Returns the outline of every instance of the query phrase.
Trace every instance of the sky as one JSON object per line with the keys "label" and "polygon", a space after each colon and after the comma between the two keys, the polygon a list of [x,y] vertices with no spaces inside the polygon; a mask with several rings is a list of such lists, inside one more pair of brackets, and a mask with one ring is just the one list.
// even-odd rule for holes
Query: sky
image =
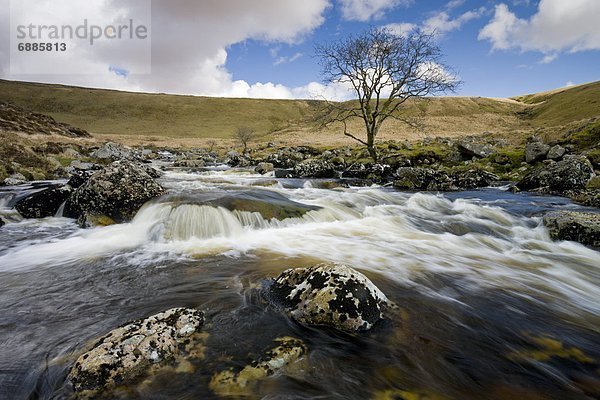
{"label": "sky", "polygon": [[[0,77],[6,79],[41,82],[136,91],[213,96],[271,98],[325,98],[339,100],[350,98],[352,94],[338,85],[323,85],[318,59],[314,58],[314,46],[334,41],[373,27],[386,27],[400,36],[417,29],[435,33],[437,42],[454,73],[463,83],[455,94],[468,96],[507,97],[553,89],[600,79],[600,30],[597,26],[600,13],[600,0],[281,0],[0,0]],[[147,38],[135,40],[110,40],[100,37],[94,45],[70,44],[67,52],[35,53],[17,52],[16,23],[49,24],[59,20],[74,26],[85,19],[102,26],[130,20],[149,26]]]}

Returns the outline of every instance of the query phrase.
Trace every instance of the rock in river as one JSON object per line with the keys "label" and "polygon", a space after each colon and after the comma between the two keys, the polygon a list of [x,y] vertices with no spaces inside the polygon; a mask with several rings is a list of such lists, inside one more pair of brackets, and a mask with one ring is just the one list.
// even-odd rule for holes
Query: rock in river
{"label": "rock in river", "polygon": [[321,264],[308,268],[289,269],[283,272],[274,280],[268,289],[268,296],[273,303],[281,308],[294,319],[300,322],[309,324],[330,326],[348,332],[362,331],[370,329],[380,320],[384,318],[384,310],[392,305],[381,291],[364,275],[348,266],[339,264]]}
{"label": "rock in river", "polygon": [[164,190],[143,168],[128,161],[116,161],[93,175],[80,187],[76,190],[66,203],[64,215],[73,218],[83,218],[86,214],[103,215],[108,217],[117,222],[122,222],[131,220],[144,203],[163,194]]}
{"label": "rock in river", "polygon": [[588,246],[600,247],[600,214],[596,213],[567,211],[556,211],[548,213],[544,217],[544,224],[547,228],[551,237],[556,240],[565,240],[576,241]]}
{"label": "rock in river", "polygon": [[93,348],[79,357],[72,368],[68,377],[76,392],[98,390],[128,383],[143,374],[151,365],[160,363],[171,359],[182,352],[190,342],[190,337],[202,327],[205,320],[202,312],[197,310],[184,308],[174,308],[142,320],[135,321],[112,331],[98,341]]}

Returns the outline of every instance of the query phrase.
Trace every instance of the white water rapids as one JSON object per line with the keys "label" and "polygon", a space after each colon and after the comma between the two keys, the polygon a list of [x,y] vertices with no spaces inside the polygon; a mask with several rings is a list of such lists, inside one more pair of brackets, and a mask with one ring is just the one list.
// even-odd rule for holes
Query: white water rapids
{"label": "white water rapids", "polygon": [[[558,298],[563,312],[600,316],[600,253],[573,242],[552,242],[539,217],[522,215],[478,199],[450,199],[444,195],[394,192],[377,187],[320,189],[309,182],[292,187],[254,175],[229,171],[211,171],[200,174],[168,173],[162,182],[173,192],[183,193],[248,190],[275,192],[299,203],[322,207],[295,218],[266,220],[258,213],[226,209],[222,207],[171,201],[149,203],[141,209],[131,223],[85,230],[75,229],[71,220],[60,218],[15,222],[9,228],[35,231],[69,227],[70,233],[59,236],[50,234],[14,242],[0,251],[0,271],[21,271],[38,268],[44,268],[123,253],[136,252],[136,262],[142,264],[157,257],[194,258],[222,254],[233,258],[243,255],[277,254],[282,257],[309,257],[324,261],[344,262],[363,270],[372,271],[408,285],[415,285],[425,274],[443,274],[462,277],[464,284],[475,288],[498,287],[524,297]],[[434,293],[438,296],[452,296],[446,293]],[[509,195],[497,190],[498,196]]]}

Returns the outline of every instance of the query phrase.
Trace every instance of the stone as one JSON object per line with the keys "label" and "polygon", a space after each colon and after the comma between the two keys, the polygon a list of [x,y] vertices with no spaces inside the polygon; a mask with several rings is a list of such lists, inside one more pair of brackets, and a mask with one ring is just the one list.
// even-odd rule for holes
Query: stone
{"label": "stone", "polygon": [[5,224],[4,220],[1,218],[0,219],[0,227],[4,226]]}
{"label": "stone", "polygon": [[294,168],[294,174],[301,178],[332,178],[337,176],[334,165],[328,161],[321,159],[313,158],[309,158],[297,164]]}
{"label": "stone", "polygon": [[98,149],[91,153],[91,157],[98,159],[106,159],[115,161],[125,159],[135,159],[135,152],[131,149],[116,143],[111,142],[107,142],[102,146]]}
{"label": "stone", "polygon": [[457,147],[462,156],[469,158],[473,157],[482,158],[488,157],[494,153],[495,149],[492,145],[471,140],[465,139],[457,142]]}
{"label": "stone", "polygon": [[402,167],[397,169],[393,185],[396,189],[403,190],[418,190],[441,191],[450,191],[459,189],[455,185],[453,180],[448,174],[428,168],[414,167]]}
{"label": "stone", "polygon": [[130,383],[144,373],[150,366],[168,361],[180,354],[189,351],[189,345],[194,334],[200,330],[204,322],[204,316],[202,312],[194,309],[182,308],[174,308],[142,320],[138,320],[113,330],[96,342],[91,349],[80,356],[71,369],[68,378],[76,392],[94,391],[107,389],[120,385]]}
{"label": "stone", "polygon": [[541,142],[535,141],[536,142],[531,142],[526,145],[525,152],[526,163],[533,163],[537,161],[543,160],[547,155],[551,147]]}
{"label": "stone", "polygon": [[298,322],[314,325],[324,325],[348,332],[365,331],[371,329],[376,323],[384,318],[384,310],[393,306],[388,299],[369,279],[359,272],[346,265],[338,264],[320,264],[309,268],[288,269],[274,279],[268,289],[267,296],[271,302],[282,309],[285,313]]}
{"label": "stone", "polygon": [[549,159],[554,160],[558,160],[562,158],[565,154],[566,153],[566,149],[559,145],[555,145],[550,148],[546,157]]}
{"label": "stone", "polygon": [[592,165],[587,158],[579,156],[565,156],[563,160],[550,165],[545,165],[534,170],[525,175],[521,181],[517,183],[518,188],[522,190],[536,190],[560,192],[567,190],[583,189],[591,178],[595,175]]}
{"label": "stone", "polygon": [[555,240],[566,240],[575,241],[585,245],[596,247],[600,247],[600,213],[568,211],[555,211],[547,214],[543,217],[544,224],[547,228],[551,238]]}
{"label": "stone", "polygon": [[63,185],[65,186],[52,187],[42,190],[20,200],[16,203],[15,207],[19,214],[25,218],[42,218],[55,216],[61,206],[73,192],[73,188],[68,185]]}
{"label": "stone", "polygon": [[163,194],[164,190],[144,169],[128,161],[116,161],[95,173],[81,186],[77,189],[66,202],[64,215],[71,218],[78,218],[85,213],[104,215],[119,223],[131,220],[137,212],[146,202]]}
{"label": "stone", "polygon": [[198,168],[202,168],[206,166],[206,165],[205,161],[200,159],[198,160],[189,160],[183,159],[185,160],[180,160],[175,162],[173,166],[176,167]]}
{"label": "stone", "polygon": [[255,173],[256,172],[263,175],[274,170],[274,166],[272,163],[262,162],[260,163],[259,163],[255,169]]}
{"label": "stone", "polygon": [[276,178],[292,178],[294,175],[294,170],[292,169],[275,169],[274,173]]}
{"label": "stone", "polygon": [[215,374],[212,378],[209,384],[209,388],[219,396],[237,396],[241,395],[252,396],[254,387],[262,380],[279,372],[290,367],[290,365],[299,362],[307,352],[307,348],[302,340],[290,337],[282,337],[274,340],[278,345],[264,353],[261,357],[245,367],[237,373],[232,369],[228,369]]}
{"label": "stone", "polygon": [[27,183],[27,178],[23,175],[19,173],[16,173],[11,175],[3,181],[4,185],[9,186],[14,186],[22,184]]}
{"label": "stone", "polygon": [[470,170],[453,174],[454,182],[457,187],[461,190],[472,189],[484,187],[488,187],[500,180],[500,177],[492,173],[479,169]]}

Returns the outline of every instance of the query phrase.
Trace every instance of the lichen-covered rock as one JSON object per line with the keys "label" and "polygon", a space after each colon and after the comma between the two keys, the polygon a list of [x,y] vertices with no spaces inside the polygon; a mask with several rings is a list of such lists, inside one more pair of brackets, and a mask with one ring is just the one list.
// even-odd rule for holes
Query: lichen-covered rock
{"label": "lichen-covered rock", "polygon": [[588,246],[600,247],[600,214],[596,213],[567,211],[556,211],[548,213],[544,217],[544,224],[547,228],[551,237],[556,240],[565,240],[576,241]]}
{"label": "lichen-covered rock", "polygon": [[481,158],[488,157],[494,153],[495,149],[492,145],[485,143],[480,142],[472,138],[466,138],[456,143],[459,152],[462,155],[469,158],[474,157]]}
{"label": "lichen-covered rock", "polygon": [[321,159],[315,158],[311,158],[300,162],[294,166],[294,174],[299,177],[304,178],[332,178],[337,176],[334,165],[328,161]]}
{"label": "lichen-covered rock", "polygon": [[384,318],[384,310],[391,305],[385,295],[364,275],[348,266],[339,264],[321,264],[308,268],[289,269],[283,272],[273,281],[268,290],[268,296],[275,305],[281,307],[286,313],[299,322],[316,325],[325,325],[349,332],[362,331],[370,329],[380,320]]}
{"label": "lichen-covered rock", "polygon": [[132,382],[151,366],[171,359],[182,352],[190,351],[186,347],[190,342],[190,337],[201,329],[204,322],[204,317],[201,311],[183,308],[174,308],[147,318],[130,323],[112,331],[98,341],[93,348],[79,357],[70,371],[68,378],[76,392],[100,390]]}
{"label": "lichen-covered rock", "polygon": [[51,187],[35,193],[18,201],[15,206],[16,210],[25,218],[42,218],[54,216],[62,205],[73,192],[73,188],[69,185],[63,185],[65,186]]}
{"label": "lichen-covered rock", "polygon": [[461,190],[479,188],[483,187],[487,187],[499,181],[500,179],[497,175],[480,169],[474,169],[466,171],[457,173],[453,175],[455,185]]}
{"label": "lichen-covered rock", "polygon": [[592,165],[586,157],[570,156],[566,156],[563,160],[549,165],[545,165],[530,172],[517,184],[518,188],[522,190],[540,190],[560,192],[560,191],[581,189],[585,188],[586,184],[594,175],[594,171]]}
{"label": "lichen-covered rock", "polygon": [[246,366],[237,373],[232,369],[228,369],[218,373],[213,376],[209,384],[210,389],[220,396],[245,395],[251,395],[254,387],[259,381],[280,371],[292,364],[297,362],[307,353],[307,349],[302,340],[289,337],[282,337],[274,340],[279,344],[274,348],[270,349],[257,360]]}
{"label": "lichen-covered rock", "polygon": [[164,190],[143,168],[127,161],[117,161],[92,175],[85,183],[76,190],[66,203],[64,215],[73,218],[77,218],[86,213],[106,216],[118,222],[130,221],[140,208],[148,201],[163,194]]}

